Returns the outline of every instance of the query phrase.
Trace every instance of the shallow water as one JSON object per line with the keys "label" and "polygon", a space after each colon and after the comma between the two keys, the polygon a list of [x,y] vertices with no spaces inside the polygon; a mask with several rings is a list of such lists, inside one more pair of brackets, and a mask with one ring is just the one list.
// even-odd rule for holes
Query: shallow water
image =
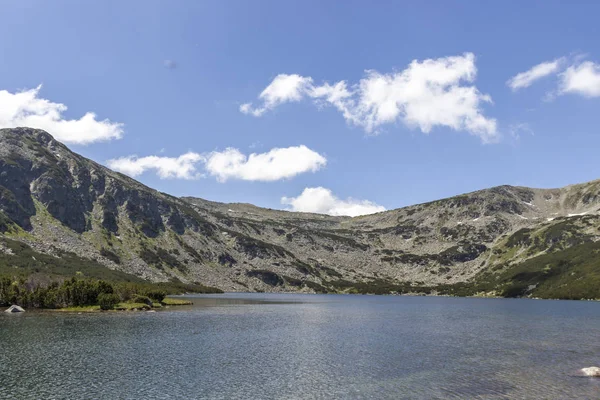
{"label": "shallow water", "polygon": [[600,303],[558,301],[421,297],[253,294],[227,294],[221,295],[193,296],[194,305],[150,313],[141,312],[88,314],[37,312],[0,316],[0,399],[250,399],[600,399],[600,379],[576,376],[578,368],[600,364]]}

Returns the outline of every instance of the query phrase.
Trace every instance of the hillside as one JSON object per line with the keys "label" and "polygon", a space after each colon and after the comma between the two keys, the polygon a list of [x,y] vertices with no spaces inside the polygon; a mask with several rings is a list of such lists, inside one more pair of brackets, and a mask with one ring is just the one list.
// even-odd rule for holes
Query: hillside
{"label": "hillside", "polygon": [[[74,153],[43,131],[26,128],[0,129],[0,272],[14,271],[12,260],[21,256],[12,250],[17,242],[31,247],[31,251],[59,257],[75,257],[83,264],[98,265],[153,281],[197,282],[229,291],[388,292],[437,292],[453,294],[522,295],[575,298],[600,298],[600,236],[600,180],[556,189],[536,189],[508,186],[496,187],[432,202],[355,218],[330,216],[265,209],[246,204],[222,204],[195,198],[176,198],[149,188],[136,181]],[[52,269],[49,264],[35,261],[34,270]]]}

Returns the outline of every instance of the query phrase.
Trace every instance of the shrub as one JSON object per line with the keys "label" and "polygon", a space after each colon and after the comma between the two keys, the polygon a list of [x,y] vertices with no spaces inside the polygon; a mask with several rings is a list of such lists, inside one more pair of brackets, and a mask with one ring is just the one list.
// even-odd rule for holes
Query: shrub
{"label": "shrub", "polygon": [[101,309],[104,310],[110,310],[114,308],[120,301],[120,300],[119,296],[113,293],[102,293],[98,295],[98,303]]}
{"label": "shrub", "polygon": [[152,300],[147,296],[137,294],[133,296],[131,300],[132,303],[141,303],[146,304],[150,306],[152,306]]}
{"label": "shrub", "polygon": [[163,290],[148,290],[147,295],[152,301],[157,302],[159,303],[163,301],[167,294],[167,292]]}

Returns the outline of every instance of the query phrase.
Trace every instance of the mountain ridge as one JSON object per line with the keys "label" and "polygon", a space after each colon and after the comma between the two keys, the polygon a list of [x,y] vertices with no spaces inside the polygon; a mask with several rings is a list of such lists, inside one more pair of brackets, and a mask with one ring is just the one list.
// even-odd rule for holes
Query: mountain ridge
{"label": "mountain ridge", "polygon": [[[480,289],[491,295],[501,295],[512,287],[512,294],[534,296],[552,276],[541,275],[520,290],[514,289],[515,279],[509,272],[537,257],[561,254],[583,246],[592,253],[581,262],[595,259],[592,247],[600,240],[600,180],[551,189],[538,189],[504,185],[355,218],[267,209],[244,203],[220,203],[192,197],[175,197],[158,191],[72,152],[46,132],[29,128],[0,129],[0,239],[19,241],[42,253],[58,256],[65,251],[147,280],[197,282],[230,291],[376,292],[444,291],[450,293],[473,294]],[[594,263],[585,273],[595,275],[598,269]],[[487,284],[491,275],[498,282],[496,286]]]}

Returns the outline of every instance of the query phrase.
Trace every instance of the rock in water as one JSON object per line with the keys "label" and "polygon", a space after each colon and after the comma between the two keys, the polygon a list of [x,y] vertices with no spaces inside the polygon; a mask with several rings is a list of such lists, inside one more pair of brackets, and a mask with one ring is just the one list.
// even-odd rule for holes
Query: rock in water
{"label": "rock in water", "polygon": [[17,305],[12,305],[12,306],[8,308],[5,312],[10,313],[18,313],[25,312],[25,310],[21,307]]}
{"label": "rock in water", "polygon": [[600,368],[598,367],[589,367],[585,368],[582,368],[581,371],[585,376],[598,377],[600,377]]}

